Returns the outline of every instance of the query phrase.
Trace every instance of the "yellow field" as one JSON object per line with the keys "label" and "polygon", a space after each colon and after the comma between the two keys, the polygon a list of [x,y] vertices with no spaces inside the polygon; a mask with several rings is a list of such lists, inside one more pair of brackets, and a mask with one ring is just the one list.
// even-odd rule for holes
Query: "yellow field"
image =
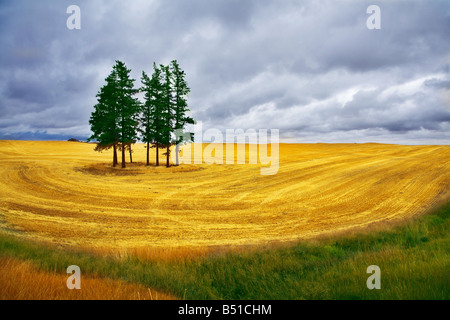
{"label": "yellow field", "polygon": [[[309,238],[366,226],[379,222],[397,221],[423,213],[442,198],[448,198],[450,181],[450,146],[406,146],[371,144],[316,144],[280,145],[280,165],[277,175],[261,176],[259,165],[185,165],[167,168],[144,165],[146,151],[142,143],[134,146],[133,164],[127,163],[127,169],[111,168],[112,152],[96,153],[92,144],[67,142],[0,141],[0,231],[19,237],[52,243],[59,246],[83,247],[93,250],[109,250],[118,254],[146,250],[154,252],[189,249],[200,252],[211,246],[263,244]],[[152,148],[151,163],[155,162]],[[166,163],[161,156],[161,165]]]}

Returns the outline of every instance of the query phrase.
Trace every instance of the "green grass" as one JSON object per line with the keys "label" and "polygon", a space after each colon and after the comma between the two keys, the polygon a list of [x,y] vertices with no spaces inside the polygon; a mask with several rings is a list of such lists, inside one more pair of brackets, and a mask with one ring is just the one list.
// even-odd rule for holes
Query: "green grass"
{"label": "green grass", "polygon": [[[383,231],[375,231],[300,243],[281,248],[261,248],[242,253],[227,253],[173,262],[141,261],[133,257],[121,260],[84,253],[71,252],[17,240],[9,236],[0,236],[0,256],[11,256],[24,260],[29,260],[44,270],[64,273],[67,267],[74,264],[80,266],[83,275],[87,273],[140,283],[186,299],[360,299],[450,299],[450,226],[449,222],[450,206],[449,202],[432,213],[396,227],[390,227]],[[365,284],[369,275],[366,271],[369,265],[378,265],[381,270],[381,290],[369,290]]]}

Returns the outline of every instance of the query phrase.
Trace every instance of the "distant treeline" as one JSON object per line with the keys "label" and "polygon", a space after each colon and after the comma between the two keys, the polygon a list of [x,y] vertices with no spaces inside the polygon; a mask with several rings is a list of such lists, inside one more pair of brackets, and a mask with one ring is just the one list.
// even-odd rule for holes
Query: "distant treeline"
{"label": "distant treeline", "polygon": [[[116,61],[111,72],[105,80],[106,84],[101,88],[97,95],[97,103],[89,121],[93,133],[88,141],[97,140],[95,151],[101,151],[113,148],[113,166],[118,165],[117,150],[122,151],[122,168],[125,168],[125,152],[129,150],[131,163],[132,162],[131,147],[138,139],[147,144],[147,165],[150,165],[149,152],[150,147],[156,148],[156,165],[159,165],[159,149],[165,149],[166,164],[169,168],[170,147],[176,144],[176,162],[178,166],[178,144],[185,142],[194,142],[193,133],[184,132],[186,124],[194,124],[194,119],[188,116],[189,109],[187,103],[187,97],[190,91],[185,78],[185,74],[175,59],[168,66],[153,64],[153,72],[151,79],[143,70],[141,80],[141,87],[135,89],[134,84],[135,79],[130,78],[130,71],[122,61]],[[134,96],[139,93],[144,93],[144,101],[142,102]]]}

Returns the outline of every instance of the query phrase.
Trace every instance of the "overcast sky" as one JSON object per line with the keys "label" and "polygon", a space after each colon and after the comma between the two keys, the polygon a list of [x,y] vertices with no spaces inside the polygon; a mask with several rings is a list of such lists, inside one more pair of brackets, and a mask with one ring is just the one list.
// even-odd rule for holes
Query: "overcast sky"
{"label": "overcast sky", "polygon": [[[176,58],[187,74],[187,80],[191,90],[189,105],[195,119],[203,122],[203,128],[234,129],[278,129],[283,142],[380,142],[410,144],[450,144],[450,2],[446,0],[371,1],[227,0],[96,1],[44,1],[0,1],[0,139],[61,139],[71,137],[87,138],[90,134],[88,121],[96,101],[96,95],[117,59],[124,61],[139,85],[142,70],[151,74],[153,62],[165,64]],[[369,30],[366,25],[368,5],[377,4],[381,10],[381,30]],[[69,16],[66,12],[69,5],[78,5],[81,10],[81,30],[69,30],[65,24]]]}

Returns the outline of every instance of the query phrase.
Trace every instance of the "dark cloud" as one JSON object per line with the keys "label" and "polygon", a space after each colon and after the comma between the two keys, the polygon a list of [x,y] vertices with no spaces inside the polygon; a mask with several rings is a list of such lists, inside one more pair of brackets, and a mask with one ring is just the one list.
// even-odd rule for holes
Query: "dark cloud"
{"label": "dark cloud", "polygon": [[[187,73],[187,79],[192,91],[189,102],[195,117],[204,123],[204,128],[279,128],[283,137],[300,141],[368,141],[372,139],[405,143],[447,143],[450,139],[450,84],[450,8],[446,0],[378,1],[381,11],[381,30],[367,30],[366,25],[366,9],[373,1],[306,1],[237,0],[103,1],[23,1],[0,2],[0,129],[0,138],[15,136],[32,137],[75,135],[89,137],[88,120],[95,102],[95,96],[116,59],[124,60],[139,86],[141,70],[152,73],[152,62],[165,63],[176,58]],[[66,29],[66,8],[73,3],[81,7],[81,30]]]}
{"label": "dark cloud", "polygon": [[431,87],[433,87],[443,89],[450,89],[450,80],[443,80],[435,79],[432,79],[425,81],[425,85]]}
{"label": "dark cloud", "polygon": [[40,103],[48,101],[51,97],[51,92],[48,91],[45,84],[42,81],[25,79],[11,79],[7,84],[7,86],[5,94],[6,98],[20,100],[25,103],[34,103],[32,102]]}

